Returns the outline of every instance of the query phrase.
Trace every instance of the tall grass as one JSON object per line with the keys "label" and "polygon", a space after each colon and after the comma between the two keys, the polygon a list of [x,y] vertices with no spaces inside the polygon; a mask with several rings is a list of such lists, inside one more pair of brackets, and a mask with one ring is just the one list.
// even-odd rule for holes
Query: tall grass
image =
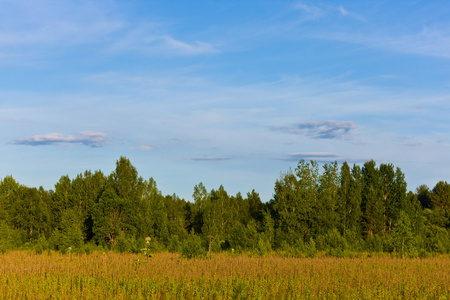
{"label": "tall grass", "polygon": [[24,251],[15,251],[0,256],[0,299],[450,299],[450,260],[447,256],[423,259],[402,259],[386,257],[344,258],[320,257],[312,259],[302,258],[287,258],[278,256],[254,257],[247,255],[231,256],[225,253],[214,255],[212,259],[182,259],[177,254],[159,253],[148,259],[142,255],[109,253],[96,253],[88,255],[64,255],[54,252],[43,254],[35,254]]}

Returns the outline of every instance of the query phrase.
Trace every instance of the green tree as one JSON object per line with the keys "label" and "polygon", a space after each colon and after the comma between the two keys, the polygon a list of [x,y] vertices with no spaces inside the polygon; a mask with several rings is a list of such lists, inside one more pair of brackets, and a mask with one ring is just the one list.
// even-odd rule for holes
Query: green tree
{"label": "green tree", "polygon": [[318,164],[312,160],[309,164],[303,160],[300,160],[294,174],[290,172],[282,175],[282,177],[276,181],[275,186],[274,201],[272,205],[276,216],[276,244],[280,246],[283,240],[292,246],[296,244],[299,240],[305,241],[311,234],[313,209],[317,208],[319,179]]}
{"label": "green tree", "polygon": [[408,216],[410,220],[411,224],[412,231],[415,236],[419,236],[423,233],[424,225],[424,219],[423,212],[421,204],[414,193],[410,191],[406,197],[406,204],[401,208]]}
{"label": "green tree", "polygon": [[337,211],[340,218],[338,229],[343,236],[347,238],[350,243],[355,243],[360,238],[361,232],[361,220],[362,216],[361,207],[361,168],[355,164],[351,170],[346,161],[344,162],[341,168],[340,179],[340,184],[337,197],[338,204]]}
{"label": "green tree", "polygon": [[277,216],[276,221],[277,232],[276,237],[278,241],[277,244],[281,244],[281,240],[293,246],[298,239],[302,239],[308,234],[310,226],[310,219],[311,207],[310,203],[305,203],[300,197],[297,191],[297,179],[293,173],[287,173],[277,180],[275,184],[274,202],[273,206],[276,216]]}
{"label": "green tree", "polygon": [[209,197],[204,198],[204,201],[198,211],[202,217],[201,223],[202,225],[201,232],[204,238],[208,236],[214,236],[216,240],[221,240],[225,238],[225,228],[227,227],[228,232],[228,209],[230,205],[230,200],[228,195],[221,185],[217,191],[213,189],[209,194]]}
{"label": "green tree", "polygon": [[197,233],[201,233],[204,225],[204,221],[206,217],[210,217],[205,215],[206,208],[209,207],[211,200],[210,195],[205,187],[201,181],[199,184],[194,186],[194,192],[192,196],[194,200],[194,205],[189,205],[189,231],[193,229]]}
{"label": "green tree", "polygon": [[205,249],[202,244],[202,240],[201,237],[191,232],[182,246],[182,256],[183,256],[187,258],[194,258],[202,256],[205,254]]}
{"label": "green tree", "polygon": [[167,226],[168,230],[169,238],[175,236],[183,240],[187,237],[188,233],[186,229],[185,209],[186,203],[185,199],[181,199],[175,194],[171,195],[167,195],[165,198],[165,205],[167,213]]}
{"label": "green tree", "polygon": [[20,245],[20,237],[19,233],[10,226],[9,226],[5,220],[0,220],[0,253],[4,253],[10,250],[14,249]]}
{"label": "green tree", "polygon": [[[259,222],[263,221],[263,204],[258,193],[253,189],[251,192],[247,193],[247,197],[245,202],[249,203],[248,204],[248,205],[243,204],[243,206],[248,207],[248,211],[251,219],[253,219]],[[244,214],[243,210],[239,210],[240,214]]]}
{"label": "green tree", "polygon": [[447,212],[450,211],[450,184],[449,184],[445,181],[439,181],[435,186],[432,191],[431,196],[431,200],[433,209],[441,209]]}
{"label": "green tree", "polygon": [[62,216],[61,225],[61,230],[57,232],[56,236],[54,237],[56,246],[60,251],[64,253],[69,252],[78,252],[82,251],[84,243],[83,225],[80,219],[78,214],[75,209],[69,209],[64,212]]}
{"label": "green tree", "polygon": [[[159,243],[167,246],[169,241],[168,214],[167,200],[157,188],[156,182],[152,177],[149,180],[145,182],[145,186],[144,193],[141,204],[141,208],[138,212],[140,216],[140,237],[149,236],[155,237],[155,240]],[[174,234],[181,234],[178,232]]]}
{"label": "green tree", "polygon": [[137,204],[139,200],[142,196],[144,188],[144,181],[142,177],[138,176],[138,173],[135,167],[131,164],[130,160],[122,156],[116,163],[116,169],[111,175],[109,180],[111,181],[117,195],[119,197],[125,200],[134,204]]}
{"label": "green tree", "polygon": [[98,241],[106,240],[114,248],[119,231],[129,232],[133,235],[137,234],[138,222],[138,218],[137,209],[141,203],[145,187],[144,183],[142,178],[138,176],[136,169],[127,158],[121,157],[116,163],[116,168],[108,177],[105,183],[103,191],[96,206],[92,213],[93,225],[93,229]]}
{"label": "green tree", "polygon": [[59,228],[61,222],[62,216],[65,211],[74,207],[72,200],[72,182],[68,175],[65,175],[60,177],[59,181],[55,185],[55,190],[52,196],[50,207],[52,218],[52,227]]}
{"label": "green tree", "polygon": [[384,232],[385,226],[385,209],[383,199],[382,189],[380,185],[380,172],[376,167],[376,163],[372,160],[364,164],[362,171],[362,198],[363,220],[364,230],[366,234],[370,236]]}
{"label": "green tree", "polygon": [[400,211],[399,217],[395,225],[393,233],[393,238],[394,250],[400,254],[402,258],[407,254],[411,254],[415,249],[415,240],[413,235],[412,230],[411,222],[408,215],[404,211]]}
{"label": "green tree", "polygon": [[50,214],[45,200],[49,194],[43,189],[29,188],[24,186],[20,186],[12,191],[10,195],[11,209],[11,223],[13,227],[23,231],[28,241],[36,240],[40,237],[49,237],[51,228],[50,225]]}
{"label": "green tree", "polygon": [[380,189],[381,195],[383,199],[384,213],[384,217],[386,221],[386,228],[389,233],[394,224],[398,216],[397,212],[398,206],[396,202],[397,200],[395,190],[395,173],[393,164],[381,164],[379,168]]}
{"label": "green tree", "polygon": [[85,171],[84,174],[79,174],[76,178],[72,180],[72,202],[78,217],[83,225],[83,230],[86,241],[90,241],[94,237],[93,230],[93,223],[92,212],[98,203],[99,199],[102,194],[105,187],[106,178],[101,171],[96,171],[93,173],[90,171]]}
{"label": "green tree", "polygon": [[94,222],[93,231],[98,242],[107,241],[110,245],[112,249],[115,245],[117,236],[121,230],[124,231],[130,230],[129,218],[132,216],[133,212],[129,202],[117,196],[114,189],[108,187],[102,194],[95,208],[92,213],[93,221]]}
{"label": "green tree", "polygon": [[18,182],[16,182],[12,176],[7,176],[0,180],[0,220],[10,221],[10,206],[11,202],[10,195],[20,186]]}
{"label": "green tree", "polygon": [[431,193],[427,185],[419,185],[421,186],[417,187],[416,192],[417,197],[421,204],[424,209],[427,208],[431,209],[432,208]]}
{"label": "green tree", "polygon": [[337,194],[338,194],[339,182],[338,167],[337,162],[325,164],[323,166],[324,171],[319,177],[319,191],[318,200],[314,211],[315,221],[314,223],[315,227],[314,229],[316,236],[324,234],[330,230],[337,228],[341,217],[338,214],[338,208],[339,206]]}

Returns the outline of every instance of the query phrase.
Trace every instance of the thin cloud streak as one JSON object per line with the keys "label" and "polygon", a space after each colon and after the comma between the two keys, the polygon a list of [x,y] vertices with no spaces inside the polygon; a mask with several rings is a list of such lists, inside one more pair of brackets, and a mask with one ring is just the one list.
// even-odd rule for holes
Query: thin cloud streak
{"label": "thin cloud streak", "polygon": [[157,148],[156,146],[152,145],[140,145],[142,146],[131,148],[130,149],[130,150],[134,150],[147,151],[151,151]]}
{"label": "thin cloud streak", "polygon": [[[191,42],[176,38],[168,31],[168,26],[161,24],[152,24],[147,21],[141,22],[125,18],[122,14],[112,13],[113,9],[101,3],[75,4],[68,1],[63,1],[58,7],[50,3],[41,3],[38,7],[16,4],[9,5],[8,14],[0,14],[0,57],[29,58],[45,57],[54,52],[63,49],[68,52],[67,48],[97,46],[98,50],[114,55],[133,52],[145,55],[176,56],[191,56],[221,53],[218,49],[210,43],[203,41],[195,40]],[[10,17],[25,19],[20,26],[10,28],[9,23],[13,22]]]}
{"label": "thin cloud streak", "polygon": [[328,32],[324,34],[317,33],[311,35],[311,37],[326,40],[330,40],[339,41],[363,45],[367,47],[388,50],[403,53],[413,54],[425,56],[432,56],[449,59],[450,57],[450,30],[436,27],[428,27],[430,28],[425,28],[418,32],[410,34],[404,34],[390,35],[386,33],[366,33],[362,34],[351,32],[336,32],[332,33]]}
{"label": "thin cloud streak", "polygon": [[336,153],[330,152],[299,152],[295,153],[292,153],[282,157],[276,158],[280,160],[291,161],[298,161],[302,159],[309,160],[314,160],[320,162],[329,162],[338,160],[340,157],[340,155]]}
{"label": "thin cloud streak", "polygon": [[13,141],[9,142],[10,144],[34,146],[51,145],[81,144],[90,147],[104,147],[109,138],[107,135],[101,132],[86,131],[80,133],[76,136],[69,135],[65,135],[60,133],[51,133],[40,135],[36,135],[29,137],[21,139],[17,139]]}
{"label": "thin cloud streak", "polygon": [[315,121],[299,123],[292,125],[292,126],[274,127],[274,129],[288,133],[298,135],[304,135],[310,137],[314,139],[342,139],[347,140],[351,139],[350,131],[356,128],[356,124],[351,121],[342,121],[329,120],[325,121]]}
{"label": "thin cloud streak", "polygon": [[186,159],[194,161],[211,162],[216,162],[232,160],[237,158],[237,156],[230,155],[228,156],[210,156],[204,155],[206,156],[194,157],[188,158]]}

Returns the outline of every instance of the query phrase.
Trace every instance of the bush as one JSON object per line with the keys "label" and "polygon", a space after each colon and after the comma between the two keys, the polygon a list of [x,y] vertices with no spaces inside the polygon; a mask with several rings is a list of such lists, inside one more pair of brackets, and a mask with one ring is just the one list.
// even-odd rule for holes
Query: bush
{"label": "bush", "polygon": [[116,240],[115,250],[116,250],[121,253],[130,252],[131,252],[132,246],[129,239],[127,237],[125,233],[126,232],[120,231],[118,236]]}
{"label": "bush", "polygon": [[317,254],[318,252],[316,248],[316,245],[312,237],[311,237],[309,242],[305,244],[305,252],[308,258],[314,258]]}
{"label": "bush", "polygon": [[329,250],[331,249],[343,251],[347,249],[348,245],[346,239],[342,237],[338,230],[335,228],[329,231],[326,233],[325,238],[326,249]]}
{"label": "bush", "polygon": [[33,246],[33,249],[36,254],[42,254],[44,251],[45,250],[49,249],[49,245],[46,239],[44,239],[46,238],[41,236],[35,243]]}
{"label": "bush", "polygon": [[256,249],[256,251],[255,251],[258,255],[263,256],[267,254],[272,250],[271,248],[271,244],[268,238],[263,234],[261,234],[258,241]]}
{"label": "bush", "polygon": [[17,247],[21,239],[18,233],[13,229],[8,226],[5,221],[0,221],[0,253],[4,253]]}
{"label": "bush", "polygon": [[180,252],[182,248],[182,245],[178,236],[179,235],[174,235],[170,237],[169,240],[167,249],[168,251],[173,253]]}
{"label": "bush", "polygon": [[183,244],[181,253],[183,257],[188,258],[194,258],[205,255],[205,250],[203,246],[202,245],[202,239],[197,234],[196,236],[194,232],[192,232],[187,238],[185,242]]}
{"label": "bush", "polygon": [[75,211],[73,210],[69,210],[64,212],[61,223],[61,230],[55,229],[52,237],[50,243],[54,248],[62,253],[66,253],[70,248],[72,253],[78,253],[83,252],[84,244],[84,236],[82,226]]}
{"label": "bush", "polygon": [[378,235],[368,235],[365,242],[365,247],[367,251],[374,252],[382,252],[383,250],[383,242],[382,238]]}

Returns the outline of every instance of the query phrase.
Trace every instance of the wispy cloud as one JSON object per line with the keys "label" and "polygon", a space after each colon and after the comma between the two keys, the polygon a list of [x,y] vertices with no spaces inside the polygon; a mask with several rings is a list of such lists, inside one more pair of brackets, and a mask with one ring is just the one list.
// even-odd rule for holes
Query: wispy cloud
{"label": "wispy cloud", "polygon": [[356,124],[351,121],[344,121],[328,120],[326,121],[315,121],[298,123],[290,126],[274,127],[273,129],[296,135],[304,135],[316,139],[351,139],[351,130],[356,129]]}
{"label": "wispy cloud", "polygon": [[395,34],[378,32],[379,33],[368,33],[340,32],[321,34],[316,34],[315,37],[330,40],[335,40],[353,43],[360,44],[373,48],[384,49],[397,52],[429,56],[434,56],[444,58],[450,58],[450,30],[447,25],[427,27],[418,32],[405,34],[399,33]]}
{"label": "wispy cloud", "polygon": [[321,17],[325,14],[325,12],[321,7],[313,5],[310,5],[302,3],[299,3],[294,6],[294,9],[301,11],[304,15],[305,20],[314,20]]}
{"label": "wispy cloud", "polygon": [[130,150],[134,150],[147,151],[151,151],[155,149],[157,147],[153,145],[140,145],[140,146],[132,148],[130,148]]}
{"label": "wispy cloud", "polygon": [[340,156],[339,154],[332,152],[299,152],[295,153],[292,153],[282,157],[276,158],[279,159],[289,161],[298,161],[302,159],[309,160],[314,160],[320,162],[328,162],[337,160]]}
{"label": "wispy cloud", "polygon": [[[97,44],[99,50],[112,54],[138,52],[145,55],[188,56],[219,53],[218,49],[210,43],[198,40],[188,41],[176,38],[171,33],[168,25],[154,22],[150,20],[144,22],[131,19],[118,12],[120,5],[109,3],[105,5],[104,1],[82,3],[69,1],[61,1],[55,6],[51,1],[43,1],[37,5],[14,2],[6,6],[0,4],[0,59],[11,57],[16,58],[46,56],[63,49],[66,54],[72,47],[89,47]],[[23,20],[17,23],[18,19]]]}
{"label": "wispy cloud", "polygon": [[299,3],[294,6],[294,9],[303,12],[303,18],[307,21],[313,21],[321,18],[328,17],[335,17],[339,16],[356,19],[360,21],[364,21],[364,18],[357,14],[350,11],[346,9],[341,5],[337,6],[325,4],[318,4],[314,5]]}
{"label": "wispy cloud", "polygon": [[40,135],[36,135],[29,137],[21,139],[17,139],[10,142],[10,144],[25,145],[35,146],[50,145],[59,145],[76,144],[80,144],[91,147],[103,147],[106,143],[109,138],[105,133],[99,132],[86,131],[82,132],[75,136],[71,135],[66,135],[59,133],[51,133]]}
{"label": "wispy cloud", "polygon": [[[0,28],[3,28],[0,37],[0,46],[18,46],[34,44],[35,45],[52,44],[57,43],[63,45],[85,43],[98,43],[109,35],[121,30],[124,26],[124,22],[120,18],[109,15],[109,11],[104,6],[91,3],[92,4],[71,3],[68,1],[61,1],[56,6],[49,2],[44,2],[34,5],[30,3],[18,3],[18,1],[8,7],[7,13],[1,15]],[[18,18],[24,20],[19,23],[14,22]]]}
{"label": "wispy cloud", "polygon": [[203,155],[205,156],[186,158],[189,160],[197,161],[214,162],[226,161],[230,160],[235,159],[238,157],[233,155],[223,156],[213,156]]}
{"label": "wispy cloud", "polygon": [[164,41],[164,45],[168,50],[172,50],[180,54],[187,55],[211,54],[214,54],[220,52],[213,45],[206,43],[198,41],[194,41],[193,43],[188,43],[177,40],[169,36],[165,36],[161,39]]}
{"label": "wispy cloud", "polygon": [[146,55],[179,56],[191,56],[211,54],[215,54],[220,53],[220,50],[212,44],[205,42],[196,40],[191,42],[181,40],[176,38],[169,33],[161,34],[160,31],[164,31],[163,27],[157,29],[150,26],[135,24],[129,24],[127,28],[122,32],[118,33],[113,42],[106,47],[113,53],[122,52],[137,52]]}
{"label": "wispy cloud", "polygon": [[349,14],[349,13],[348,11],[344,9],[342,5],[341,4],[338,8],[338,9],[343,16],[344,14],[344,16]]}

